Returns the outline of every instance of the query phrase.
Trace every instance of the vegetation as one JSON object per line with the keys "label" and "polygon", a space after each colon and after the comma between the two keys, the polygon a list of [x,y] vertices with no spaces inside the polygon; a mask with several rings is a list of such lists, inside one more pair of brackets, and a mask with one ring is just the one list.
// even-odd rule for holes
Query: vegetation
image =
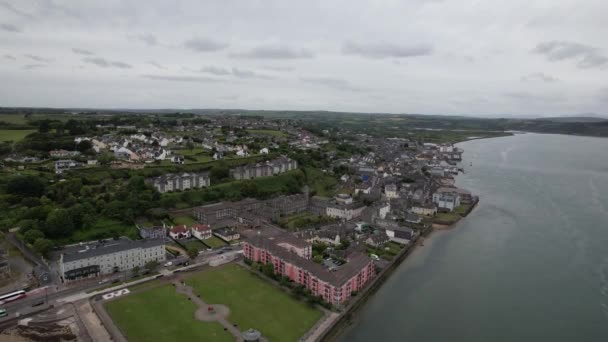
{"label": "vegetation", "polygon": [[205,301],[211,303],[221,303],[227,305],[231,310],[229,321],[236,324],[240,327],[256,327],[269,341],[296,341],[309,330],[322,315],[320,311],[301,302],[295,300],[285,293],[259,278],[237,265],[231,264],[220,267],[195,274],[187,279],[186,283],[194,288],[196,292]]}
{"label": "vegetation", "polygon": [[204,322],[195,320],[194,313],[197,307],[183,295],[176,293],[175,288],[169,285],[159,287],[142,291],[106,303],[105,308],[125,336],[130,341],[197,341],[226,342],[234,340],[232,335],[224,330],[218,322]]}
{"label": "vegetation", "polygon": [[203,240],[204,241],[202,242],[210,248],[215,248],[222,247],[226,246],[226,243],[222,240],[214,236],[211,236],[213,237]]}
{"label": "vegetation", "polygon": [[18,142],[20,141],[28,135],[36,131],[34,130],[8,130],[0,129],[0,141],[7,141]]}

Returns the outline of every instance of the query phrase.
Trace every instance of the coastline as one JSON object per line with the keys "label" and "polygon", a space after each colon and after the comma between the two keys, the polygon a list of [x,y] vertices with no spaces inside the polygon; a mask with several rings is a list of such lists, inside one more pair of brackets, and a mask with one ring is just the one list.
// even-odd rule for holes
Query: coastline
{"label": "coastline", "polygon": [[423,243],[426,238],[429,238],[434,231],[438,231],[452,229],[463,218],[470,214],[479,202],[479,197],[476,196],[474,201],[465,213],[457,220],[448,224],[441,224],[433,223],[412,240],[410,244],[399,254],[395,256],[393,262],[379,273],[373,281],[361,292],[357,298],[344,309],[334,321],[331,325],[327,326],[325,331],[316,334],[321,337],[317,341],[328,342],[337,341],[346,332],[352,327],[356,320],[358,313],[364,308],[367,301],[375,295],[375,294],[389,278],[392,274],[407,258],[410,254],[418,248],[423,247]]}

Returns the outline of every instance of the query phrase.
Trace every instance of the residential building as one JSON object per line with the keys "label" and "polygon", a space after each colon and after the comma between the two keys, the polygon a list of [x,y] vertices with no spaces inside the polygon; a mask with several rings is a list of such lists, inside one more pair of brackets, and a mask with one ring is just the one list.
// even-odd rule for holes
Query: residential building
{"label": "residential building", "polygon": [[213,231],[213,235],[214,235],[223,240],[227,242],[231,242],[232,241],[237,240],[240,238],[240,234],[233,228],[226,227],[224,228],[218,229]]}
{"label": "residential building", "polygon": [[420,215],[429,216],[435,215],[437,212],[437,208],[435,204],[429,203],[427,204],[417,204],[412,206],[411,211],[416,214]]}
{"label": "residential building", "polygon": [[56,174],[60,174],[67,170],[78,167],[79,165],[80,164],[76,161],[72,160],[58,160],[54,162],[55,168],[55,172]]}
{"label": "residential building", "polygon": [[166,228],[163,224],[163,226],[142,227],[138,227],[139,234],[141,238],[146,239],[158,239],[165,238],[167,234]]}
{"label": "residential building", "polygon": [[55,150],[49,151],[50,158],[62,158],[75,157],[81,154],[79,151],[56,150]]}
{"label": "residential building", "polygon": [[273,265],[275,273],[286,277],[310,290],[312,295],[321,297],[325,301],[334,305],[341,305],[346,303],[354,292],[361,290],[374,276],[374,265],[372,260],[364,254],[356,252],[346,257],[346,264],[333,266],[331,269],[324,265],[316,263],[306,256],[302,257],[300,253],[294,252],[292,243],[283,242],[280,238],[275,240],[262,236],[256,236],[245,241],[243,245],[243,251],[245,258],[255,262]]}
{"label": "residential building", "polygon": [[191,234],[190,229],[189,229],[184,225],[176,225],[169,229],[169,235],[171,238],[176,240],[181,239],[190,238]]}
{"label": "residential building", "polygon": [[263,202],[253,199],[245,199],[237,202],[220,202],[195,208],[193,211],[194,218],[195,216],[199,222],[203,224],[212,225],[219,221],[229,219],[236,220],[241,213],[245,211],[256,211],[261,209],[263,205]]}
{"label": "residential building", "polygon": [[161,193],[180,190],[181,191],[190,189],[201,188],[210,186],[210,177],[208,172],[204,172],[200,173],[192,173],[172,174],[168,174],[153,178],[147,179],[147,182],[153,185]]}
{"label": "residential building", "polygon": [[264,163],[259,163],[252,165],[247,165],[235,167],[230,170],[230,176],[238,180],[259,178],[260,177],[265,177],[280,174],[297,168],[297,162],[285,156],[282,156],[278,158]]}
{"label": "residential building", "polygon": [[208,239],[212,237],[212,231],[210,227],[210,226],[202,224],[196,224],[191,227],[192,235],[196,238],[200,240],[203,240]]}
{"label": "residential building", "polygon": [[400,197],[399,196],[399,194],[398,189],[396,184],[389,184],[385,185],[385,195],[388,199],[392,199]]}
{"label": "residential building", "polygon": [[436,207],[440,210],[452,211],[460,205],[460,193],[454,188],[447,188],[439,188],[434,194],[433,192],[432,201],[438,206]]}
{"label": "residential building", "polygon": [[366,207],[364,204],[360,203],[341,204],[335,203],[329,203],[326,210],[326,216],[347,220],[347,221],[360,216],[363,211]]}
{"label": "residential building", "polygon": [[59,261],[60,273],[63,281],[71,281],[83,278],[94,277],[105,274],[110,274],[116,272],[129,270],[135,267],[142,267],[147,263],[151,261],[163,262],[166,258],[165,253],[165,243],[163,239],[138,240],[134,241],[124,238],[119,239],[111,239],[98,242],[82,243],[65,247],[61,252]]}
{"label": "residential building", "polygon": [[373,247],[377,248],[382,247],[387,243],[390,241],[390,237],[383,231],[379,231],[374,234],[371,234],[365,241],[366,244]]}

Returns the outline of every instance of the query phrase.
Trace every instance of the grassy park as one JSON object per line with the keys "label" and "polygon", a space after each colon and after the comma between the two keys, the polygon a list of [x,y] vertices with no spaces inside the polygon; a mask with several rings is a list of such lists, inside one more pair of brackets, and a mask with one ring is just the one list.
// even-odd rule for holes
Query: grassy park
{"label": "grassy park", "polygon": [[186,280],[186,283],[195,289],[195,293],[208,303],[219,303],[227,305],[231,311],[228,320],[245,329],[251,327],[259,330],[269,341],[295,341],[307,332],[322,316],[322,312],[302,302],[297,301],[285,293],[257,277],[238,265],[230,264],[219,268],[209,270],[195,274]]}
{"label": "grassy park", "polygon": [[37,130],[0,130],[0,141],[11,141],[16,142],[22,140],[23,138],[31,133],[35,132]]}
{"label": "grassy park", "polygon": [[204,244],[205,244],[211,248],[223,247],[226,246],[226,243],[222,240],[215,236],[211,236],[213,237],[203,240]]}
{"label": "grassy park", "polygon": [[115,323],[129,341],[165,341],[169,342],[178,341],[211,341],[215,342],[234,341],[233,337],[229,332],[225,332],[220,324],[216,322],[204,322],[195,320],[194,313],[197,308],[187,297],[177,293],[172,285],[165,285],[129,295],[106,303],[105,307]]}

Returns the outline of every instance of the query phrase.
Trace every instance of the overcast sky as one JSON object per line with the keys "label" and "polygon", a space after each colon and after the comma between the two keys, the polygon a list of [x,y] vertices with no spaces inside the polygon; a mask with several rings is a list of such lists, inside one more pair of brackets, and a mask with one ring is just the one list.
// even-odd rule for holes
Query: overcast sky
{"label": "overcast sky", "polygon": [[608,0],[486,0],[320,1],[255,0],[181,1],[177,0],[99,1],[0,0],[0,106],[100,107],[105,108],[221,108],[321,110],[502,116],[536,115],[545,116],[590,113],[608,114]]}

